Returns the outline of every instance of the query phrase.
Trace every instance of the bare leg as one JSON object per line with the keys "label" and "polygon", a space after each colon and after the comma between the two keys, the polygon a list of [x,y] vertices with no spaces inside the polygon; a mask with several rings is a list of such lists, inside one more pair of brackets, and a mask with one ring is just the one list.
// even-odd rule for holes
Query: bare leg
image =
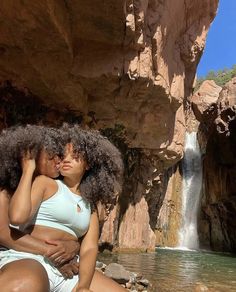
{"label": "bare leg", "polygon": [[90,287],[90,289],[94,292],[126,292],[128,291],[113,280],[107,277],[100,272],[96,271],[95,271]]}
{"label": "bare leg", "polygon": [[5,265],[0,270],[0,286],[2,291],[7,292],[24,292],[28,291],[41,292],[49,292],[49,282],[46,270],[44,268],[40,263],[34,260],[28,259],[18,260]]}

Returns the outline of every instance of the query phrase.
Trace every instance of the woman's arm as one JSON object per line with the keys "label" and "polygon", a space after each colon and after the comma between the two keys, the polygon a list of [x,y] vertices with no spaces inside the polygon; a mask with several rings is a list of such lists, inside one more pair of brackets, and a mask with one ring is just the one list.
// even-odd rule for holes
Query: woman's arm
{"label": "woman's arm", "polygon": [[[14,228],[9,228],[8,209],[9,207],[10,197],[7,192],[4,190],[0,192],[0,245],[5,247],[14,249],[18,251],[27,252],[44,256],[48,257],[52,263],[56,265],[60,263],[62,265],[58,268],[65,278],[71,278],[74,274],[78,274],[78,269],[77,265],[73,260],[75,256],[79,251],[80,244],[75,242],[74,240],[68,241],[57,240],[52,241],[53,244],[48,244],[43,241],[32,236],[24,233]],[[67,261],[71,261],[68,263],[62,264]]]}
{"label": "woman's arm", "polygon": [[95,269],[96,261],[98,250],[99,226],[97,212],[93,212],[91,216],[89,229],[82,241],[80,251],[79,272],[80,277],[79,282],[76,288],[76,291],[82,291],[83,288],[88,289],[89,289],[94,273]]}
{"label": "woman's arm", "polygon": [[12,248],[19,251],[29,252],[43,255],[48,252],[49,245],[45,243],[40,240],[36,239],[31,236],[27,234],[24,234],[20,231],[14,228],[10,228],[9,225],[8,213],[10,198],[8,194],[5,190],[4,190],[0,192],[0,245],[4,246],[8,248]]}
{"label": "woman's arm", "polygon": [[[47,177],[43,176],[39,176],[32,182],[34,172],[35,168],[35,160],[30,158],[29,157],[29,152],[22,158],[22,175],[18,186],[14,194],[8,202],[6,207],[9,207],[8,212],[6,216],[7,220],[10,219],[10,223],[14,225],[19,225],[27,223],[31,218],[37,211],[42,201],[43,201],[45,192],[48,191],[51,195],[56,189],[56,183],[51,179]],[[62,263],[72,259],[78,251],[79,247],[79,243],[68,241],[63,242],[59,240],[57,241],[53,240],[52,245],[48,245],[44,241],[44,250],[43,255],[47,257],[55,264],[62,264]],[[35,253],[36,252],[28,250],[26,251]],[[14,231],[15,233],[18,231]]]}
{"label": "woman's arm", "polygon": [[10,197],[6,190],[2,190],[4,191],[0,191],[0,245],[5,247],[14,249],[20,251],[28,252],[45,256],[49,258],[52,262],[58,260],[64,259],[64,262],[74,258],[74,256],[78,253],[80,244],[74,241],[70,241],[54,240],[50,242],[53,244],[49,244],[28,234],[26,234],[14,228],[9,227],[8,210],[9,209]]}
{"label": "woman's arm", "polygon": [[10,201],[9,212],[9,217],[11,224],[15,225],[19,225],[27,223],[34,214],[42,201],[45,189],[45,185],[40,183],[38,178],[34,179],[34,183],[32,186],[32,181],[35,169],[35,159],[29,159],[27,154],[22,160],[22,175],[20,181],[16,190]]}

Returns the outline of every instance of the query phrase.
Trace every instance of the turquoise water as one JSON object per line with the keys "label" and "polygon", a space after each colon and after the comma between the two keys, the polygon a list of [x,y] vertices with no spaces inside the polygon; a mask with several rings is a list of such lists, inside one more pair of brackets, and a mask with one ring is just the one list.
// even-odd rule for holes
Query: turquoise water
{"label": "turquoise water", "polygon": [[236,292],[236,255],[221,253],[217,253],[200,251],[183,251],[171,249],[157,249],[155,253],[127,254],[100,254],[98,259],[105,263],[116,262],[121,264],[126,267],[127,270],[141,273],[154,285],[151,291],[160,292],[168,291],[183,292],[189,292],[194,291],[200,284],[208,287],[211,291],[218,292]]}

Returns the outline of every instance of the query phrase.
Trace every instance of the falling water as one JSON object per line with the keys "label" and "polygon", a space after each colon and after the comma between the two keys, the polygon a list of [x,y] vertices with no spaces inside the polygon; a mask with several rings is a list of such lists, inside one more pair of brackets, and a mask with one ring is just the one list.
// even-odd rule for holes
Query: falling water
{"label": "falling water", "polygon": [[182,226],[179,233],[179,248],[198,249],[199,247],[199,243],[197,229],[197,218],[199,206],[201,189],[202,183],[202,174],[201,155],[198,143],[196,132],[186,133],[185,146],[185,150],[183,162],[183,180],[182,203]]}

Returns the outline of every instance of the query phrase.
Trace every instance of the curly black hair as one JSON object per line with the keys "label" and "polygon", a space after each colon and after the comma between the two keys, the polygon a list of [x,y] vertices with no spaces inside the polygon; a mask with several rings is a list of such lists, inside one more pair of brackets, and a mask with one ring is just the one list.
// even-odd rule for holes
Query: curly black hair
{"label": "curly black hair", "polygon": [[14,192],[18,185],[22,174],[21,163],[21,159],[24,154],[29,151],[32,157],[37,158],[41,150],[45,149],[50,156],[58,155],[62,155],[63,149],[60,140],[61,133],[59,129],[49,128],[43,126],[31,125],[24,126],[14,126],[3,130],[0,135],[0,189],[6,189],[10,193]]}
{"label": "curly black hair", "polygon": [[49,127],[33,125],[19,126],[8,128],[2,131],[0,138],[0,189],[6,189],[12,194],[18,186],[22,174],[21,165],[21,157],[28,151],[31,153],[32,157],[37,158],[41,150],[45,149],[48,154],[52,157],[56,155],[62,156],[67,143],[72,143],[76,153],[80,153],[86,160],[89,166],[89,170],[84,175],[80,184],[80,190],[84,198],[95,207],[99,201],[104,205],[112,207],[116,202],[117,196],[121,191],[123,172],[123,164],[119,150],[105,137],[101,135],[98,131],[81,129],[79,125],[71,125],[65,124],[59,129]]}
{"label": "curly black hair", "polygon": [[71,125],[65,124],[61,127],[63,134],[62,139],[64,146],[70,142],[73,146],[74,152],[82,155],[89,165],[89,170],[86,171],[81,181],[79,188],[82,195],[88,202],[92,203],[92,206],[96,206],[100,202],[107,207],[108,206],[112,207],[116,203],[117,195],[121,192],[123,177],[123,162],[119,150],[105,137],[100,134],[99,131],[88,129],[90,130],[81,129],[79,125]]}
{"label": "curly black hair", "polygon": [[62,133],[61,129],[51,127],[47,127],[45,126],[40,128],[42,128],[42,133],[43,141],[42,141],[40,146],[40,150],[44,149],[46,151],[50,158],[52,158],[56,155],[60,157],[62,157],[64,152],[64,145],[62,142]]}

